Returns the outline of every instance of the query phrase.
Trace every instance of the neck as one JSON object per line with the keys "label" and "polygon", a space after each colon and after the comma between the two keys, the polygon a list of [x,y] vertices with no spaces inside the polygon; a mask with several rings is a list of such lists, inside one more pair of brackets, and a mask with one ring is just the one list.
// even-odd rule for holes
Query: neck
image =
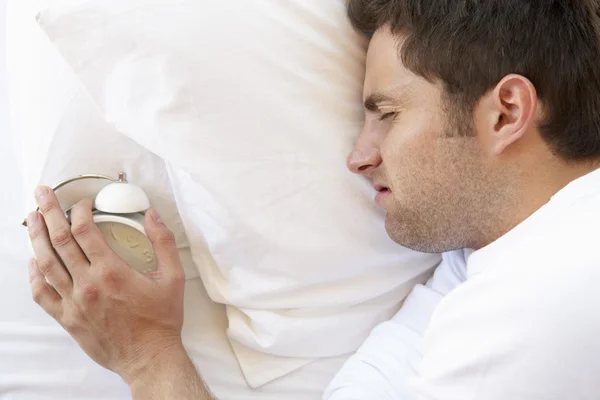
{"label": "neck", "polygon": [[[498,195],[502,200],[494,211],[495,216],[489,220],[494,222],[486,229],[484,237],[474,248],[479,249],[493,242],[517,226],[550,201],[552,197],[570,183],[600,168],[600,161],[591,161],[574,163],[562,161],[553,156],[552,159],[541,163],[539,159],[532,159],[529,166],[520,165],[517,171],[512,171],[510,178],[507,182],[507,186],[499,185],[503,190],[506,186],[512,189]],[[533,171],[526,174],[522,171]]]}

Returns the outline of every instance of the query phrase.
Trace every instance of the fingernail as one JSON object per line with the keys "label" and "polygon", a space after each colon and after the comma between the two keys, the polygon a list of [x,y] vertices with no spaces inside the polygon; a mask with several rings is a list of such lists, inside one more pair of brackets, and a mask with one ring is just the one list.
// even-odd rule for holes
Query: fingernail
{"label": "fingernail", "polygon": [[33,212],[29,214],[27,218],[27,223],[28,227],[30,227],[34,225],[37,221],[38,212]]}
{"label": "fingernail", "polygon": [[151,211],[150,209],[151,216],[155,223],[159,224],[163,224],[163,222],[159,214],[156,210],[152,209]]}
{"label": "fingernail", "polygon": [[36,199],[40,200],[41,199],[48,195],[48,188],[44,186],[41,186],[37,188],[35,194]]}

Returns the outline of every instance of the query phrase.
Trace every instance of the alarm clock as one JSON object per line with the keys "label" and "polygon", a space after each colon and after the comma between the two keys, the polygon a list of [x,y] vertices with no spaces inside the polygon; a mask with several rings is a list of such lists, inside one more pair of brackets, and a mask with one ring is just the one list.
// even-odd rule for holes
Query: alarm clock
{"label": "alarm clock", "polygon": [[[55,192],[69,222],[71,209],[80,200],[87,197],[94,197],[93,220],[104,237],[111,249],[129,265],[140,273],[154,272],[158,267],[152,245],[145,233],[144,224],[145,213],[150,207],[149,199],[143,189],[138,186],[128,182],[125,172],[121,172],[116,179],[107,176],[90,174],[69,178],[57,184],[52,188]],[[92,184],[83,185],[67,194],[67,187],[73,187],[75,182],[87,182]],[[22,224],[27,227],[26,221]]]}

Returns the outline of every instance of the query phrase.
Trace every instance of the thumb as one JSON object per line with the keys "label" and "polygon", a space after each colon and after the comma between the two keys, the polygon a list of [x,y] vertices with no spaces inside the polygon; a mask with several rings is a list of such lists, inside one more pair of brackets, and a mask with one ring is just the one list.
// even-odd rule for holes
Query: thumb
{"label": "thumb", "polygon": [[149,209],[145,216],[145,231],[152,245],[157,261],[158,268],[157,271],[168,275],[178,274],[183,271],[174,235],[167,227],[161,219],[157,211],[153,209]]}

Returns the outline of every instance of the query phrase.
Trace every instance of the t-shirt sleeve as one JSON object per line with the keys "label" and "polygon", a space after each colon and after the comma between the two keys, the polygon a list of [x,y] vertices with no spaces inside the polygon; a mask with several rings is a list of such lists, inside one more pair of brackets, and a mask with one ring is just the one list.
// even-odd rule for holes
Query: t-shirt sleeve
{"label": "t-shirt sleeve", "polygon": [[423,336],[432,314],[442,299],[462,282],[466,279],[466,257],[469,252],[461,250],[444,254],[443,259],[432,277],[426,285],[417,285],[408,297],[400,311],[391,320],[377,326],[357,353],[350,358],[328,387],[323,396],[323,400],[397,400],[414,399],[414,394],[409,382],[417,376],[417,370],[423,355]]}

